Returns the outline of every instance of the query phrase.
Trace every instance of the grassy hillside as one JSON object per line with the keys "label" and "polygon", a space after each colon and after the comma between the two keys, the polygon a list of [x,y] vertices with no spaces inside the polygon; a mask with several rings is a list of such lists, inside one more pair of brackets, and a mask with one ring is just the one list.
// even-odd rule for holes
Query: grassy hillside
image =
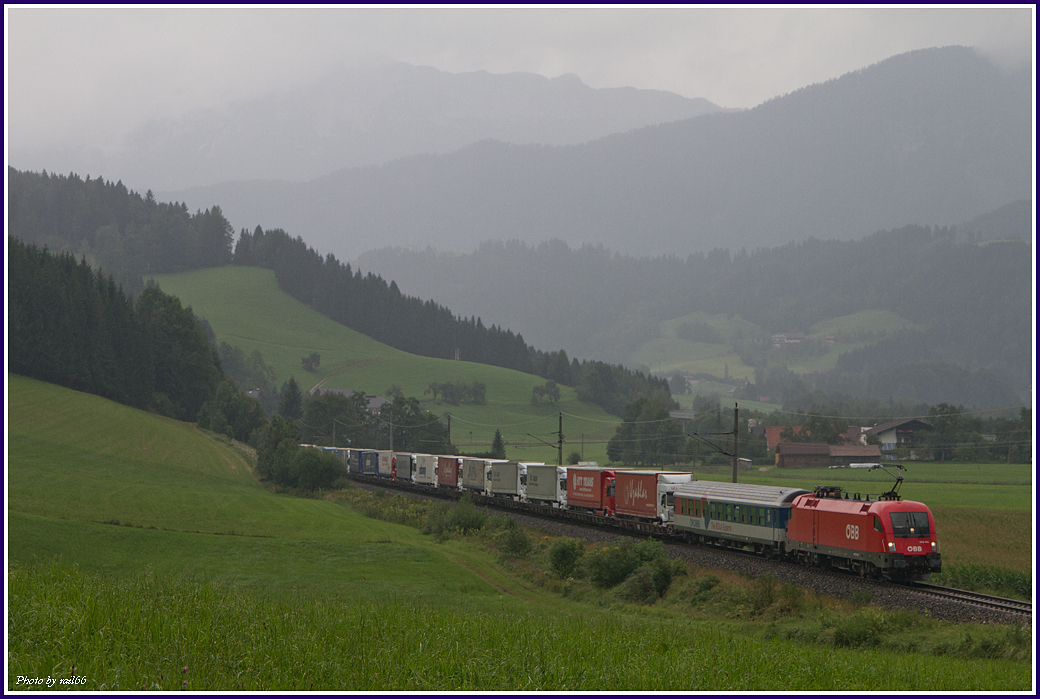
{"label": "grassy hillside", "polygon": [[60,556],[87,571],[124,574],[149,570],[159,574],[183,574],[208,581],[235,581],[236,585],[277,593],[305,589],[348,599],[359,594],[383,599],[409,588],[433,604],[460,594],[499,597],[495,586],[484,580],[480,565],[459,565],[462,554],[432,543],[416,531],[367,518],[330,502],[271,494],[256,483],[243,454],[184,423],[146,413],[99,398],[9,374],[8,539],[10,561],[28,565]]}
{"label": "grassy hillside", "polygon": [[[658,334],[639,345],[623,360],[626,364],[645,367],[655,374],[671,375],[675,373],[709,374],[721,378],[727,375],[732,379],[755,380],[755,370],[742,361],[733,344],[743,338],[761,336],[766,333],[761,327],[736,315],[696,313],[660,322]],[[840,355],[889,336],[899,331],[918,327],[892,311],[870,310],[821,321],[812,326],[806,336],[810,340],[822,341],[833,335],[834,341],[826,344],[825,353],[806,357],[790,356],[780,357],[781,352],[775,352],[777,361],[797,373],[823,372],[834,368]],[[690,341],[678,337],[677,333],[684,324],[693,322],[708,324],[718,331],[723,342],[718,344]],[[694,395],[708,395],[719,391],[715,386],[694,387]]]}
{"label": "grassy hillside", "polygon": [[[584,449],[584,459],[606,462],[606,444],[619,420],[598,407],[577,401],[573,390],[562,386],[559,405],[531,405],[532,388],[545,384],[545,379],[511,370],[468,362],[421,357],[391,348],[332,321],[280,291],[272,271],[254,268],[226,267],[155,277],[164,291],[175,295],[211,324],[218,340],[241,347],[247,354],[257,349],[276,372],[278,385],[293,375],[305,391],[321,383],[325,388],[350,388],[371,395],[384,395],[392,384],[400,386],[405,395],[423,398],[430,382],[485,382],[487,405],[449,405],[430,402],[426,407],[436,415],[452,415],[452,441],[465,451],[487,451],[497,427],[502,431],[510,458],[555,462],[557,452],[545,446],[518,446],[538,443],[529,434],[552,443],[558,426],[558,412],[565,413],[563,429],[566,439],[565,454]],[[300,360],[314,351],[321,355],[320,365],[315,372],[304,371]]]}

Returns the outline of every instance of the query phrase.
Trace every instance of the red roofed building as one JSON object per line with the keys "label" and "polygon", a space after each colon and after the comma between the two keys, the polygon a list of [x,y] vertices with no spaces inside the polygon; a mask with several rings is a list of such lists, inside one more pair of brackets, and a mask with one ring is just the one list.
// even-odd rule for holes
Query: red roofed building
{"label": "red roofed building", "polygon": [[817,442],[780,442],[777,447],[776,465],[780,468],[828,468],[832,466],[846,466],[851,463],[878,462],[881,456],[880,448],[876,445],[862,445],[840,446]]}
{"label": "red roofed building", "polygon": [[[779,443],[781,442],[780,436],[782,431],[789,426],[765,426],[765,433],[767,444],[767,450],[770,452],[775,452]],[[794,434],[799,434],[801,431],[801,426],[790,426]]]}

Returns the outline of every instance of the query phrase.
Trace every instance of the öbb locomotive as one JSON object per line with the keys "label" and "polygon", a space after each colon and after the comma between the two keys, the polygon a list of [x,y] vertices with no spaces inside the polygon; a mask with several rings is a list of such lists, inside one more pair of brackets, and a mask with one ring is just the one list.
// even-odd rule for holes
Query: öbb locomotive
{"label": "\u00f6bb locomotive", "polygon": [[926,504],[900,499],[897,488],[875,497],[847,492],[833,486],[817,487],[813,490],[696,480],[688,472],[612,469],[590,464],[563,467],[540,463],[368,450],[317,447],[340,457],[354,476],[395,481],[412,489],[457,493],[469,492],[476,502],[599,524],[695,543],[750,550],[762,556],[801,563],[808,566],[845,570],[866,577],[906,582],[923,581],[941,570],[941,558],[934,517]]}

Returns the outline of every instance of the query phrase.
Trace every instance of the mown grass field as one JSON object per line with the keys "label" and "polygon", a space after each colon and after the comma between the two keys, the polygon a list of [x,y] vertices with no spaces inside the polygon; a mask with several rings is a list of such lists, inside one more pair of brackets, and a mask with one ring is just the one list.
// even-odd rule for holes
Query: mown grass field
{"label": "mown grass field", "polygon": [[[898,493],[905,499],[921,501],[933,507],[947,507],[992,510],[1031,510],[1033,506],[1033,472],[1030,464],[975,464],[906,462],[902,471],[886,465],[888,472],[904,476]],[[838,485],[848,492],[880,494],[894,486],[895,478],[882,470],[852,469],[791,469],[769,468],[764,471],[754,468],[740,473],[737,477],[743,482],[810,489],[817,485]],[[705,478],[729,480],[732,471],[720,468],[709,474]]]}
{"label": "mown grass field", "polygon": [[[1030,686],[1030,663],[992,656],[1004,634],[983,648],[959,630],[944,631],[970,653],[952,657],[805,643],[795,628],[731,622],[691,613],[688,607],[628,607],[607,596],[584,602],[559,595],[512,573],[494,553],[463,539],[436,540],[407,527],[370,519],[332,501],[277,495],[255,483],[243,452],[188,425],[18,376],[8,376],[8,690],[18,690],[17,677],[83,678],[74,689],[139,691],[143,689],[238,690],[669,690],[1025,690]],[[846,611],[821,607],[814,615],[814,634],[842,633]],[[878,624],[910,623],[866,614],[847,633],[877,633]]]}
{"label": "mown grass field", "polygon": [[[559,404],[531,404],[532,388],[545,384],[545,379],[511,370],[469,362],[426,358],[393,349],[337,323],[296,301],[279,289],[272,271],[253,268],[227,267],[155,277],[164,291],[175,295],[211,324],[217,339],[242,348],[247,355],[257,349],[276,373],[278,386],[293,375],[305,392],[321,382],[325,388],[348,388],[371,395],[385,395],[389,386],[398,385],[406,395],[428,400],[424,394],[432,382],[485,382],[487,405],[428,403],[425,407],[436,415],[452,414],[452,441],[468,453],[488,451],[497,427],[506,441],[508,458],[555,463],[558,454],[529,435],[554,444],[560,412],[564,412],[565,456],[572,451],[583,452],[583,460],[606,462],[606,443],[620,420],[595,406],[578,401],[572,388],[562,387]],[[304,371],[300,360],[313,352],[321,355],[320,365],[315,372]]]}

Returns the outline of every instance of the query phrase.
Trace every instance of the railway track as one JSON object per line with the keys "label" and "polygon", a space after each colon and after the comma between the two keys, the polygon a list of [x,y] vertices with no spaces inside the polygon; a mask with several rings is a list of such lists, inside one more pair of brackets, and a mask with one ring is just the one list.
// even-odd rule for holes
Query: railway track
{"label": "railway track", "polygon": [[1031,601],[1016,600],[988,595],[976,592],[943,587],[921,582],[903,586],[918,592],[933,596],[981,606],[1013,614],[1032,616],[1032,605]]}

